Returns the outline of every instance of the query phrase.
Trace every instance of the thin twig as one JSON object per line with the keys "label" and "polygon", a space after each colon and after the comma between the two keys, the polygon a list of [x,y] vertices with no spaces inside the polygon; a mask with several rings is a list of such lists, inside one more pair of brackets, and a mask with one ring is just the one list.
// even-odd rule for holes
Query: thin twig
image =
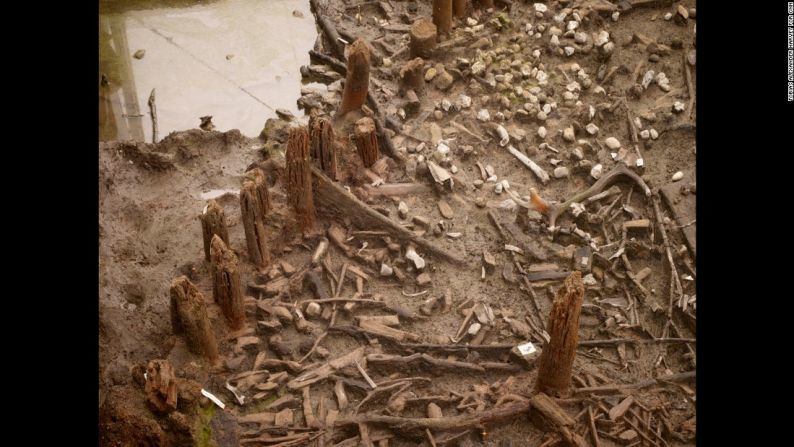
{"label": "thin twig", "polygon": [[150,109],[151,116],[153,129],[152,142],[153,144],[157,142],[158,128],[157,118],[157,114],[155,100],[155,89],[153,88],[151,92],[148,100],[148,104]]}

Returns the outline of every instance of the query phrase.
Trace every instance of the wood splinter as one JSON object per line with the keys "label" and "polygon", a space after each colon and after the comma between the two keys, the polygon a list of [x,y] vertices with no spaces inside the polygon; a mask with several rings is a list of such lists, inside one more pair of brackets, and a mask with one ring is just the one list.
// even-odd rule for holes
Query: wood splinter
{"label": "wood splinter", "polygon": [[213,298],[219,305],[232,330],[242,329],[244,322],[245,314],[243,302],[241,281],[237,258],[233,251],[228,248],[221,238],[214,235],[211,244],[211,255],[213,286]]}
{"label": "wood splinter", "polygon": [[379,153],[378,142],[374,120],[368,117],[364,117],[357,121],[355,125],[355,132],[354,136],[356,148],[364,166],[368,168],[374,165],[379,157]]}
{"label": "wood splinter", "polygon": [[584,288],[580,271],[574,271],[565,280],[560,288],[556,292],[548,322],[548,331],[550,338],[548,345],[544,347],[539,360],[539,366],[535,389],[540,392],[560,397],[566,397],[570,395],[572,369],[577,349],[580,313],[583,301]]}
{"label": "wood splinter", "polygon": [[315,212],[313,200],[311,166],[309,158],[309,137],[307,128],[303,126],[290,129],[288,138],[286,154],[287,182],[287,194],[289,203],[295,211],[299,227],[305,232],[311,229],[315,222]]}
{"label": "wood splinter", "polygon": [[228,231],[225,219],[225,214],[222,207],[214,200],[210,200],[205,211],[199,218],[201,220],[205,257],[206,261],[210,261],[210,248],[212,237],[217,234],[228,246],[229,240]]}
{"label": "wood splinter", "polygon": [[203,296],[195,286],[184,275],[173,280],[170,290],[170,308],[173,334],[184,334],[189,350],[195,354],[204,356],[212,362],[218,360],[218,349],[216,340],[209,321]]}
{"label": "wood splinter", "polygon": [[366,101],[368,93],[370,66],[370,51],[368,46],[365,41],[359,38],[348,47],[347,54],[347,73],[342,100],[337,115],[340,117],[353,110],[358,110]]}

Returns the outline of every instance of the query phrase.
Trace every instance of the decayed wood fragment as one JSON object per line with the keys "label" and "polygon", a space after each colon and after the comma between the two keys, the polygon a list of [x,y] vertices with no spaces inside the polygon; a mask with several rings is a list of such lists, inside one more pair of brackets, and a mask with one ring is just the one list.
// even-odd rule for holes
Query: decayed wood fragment
{"label": "decayed wood fragment", "polygon": [[572,368],[578,341],[579,319],[584,293],[584,289],[580,271],[573,271],[556,292],[548,322],[547,332],[550,336],[550,342],[543,349],[539,362],[539,370],[535,387],[537,391],[562,397],[567,397],[570,393]]}
{"label": "decayed wood fragment", "polygon": [[433,22],[436,26],[439,34],[449,34],[451,29],[452,17],[452,0],[433,0]]}
{"label": "decayed wood fragment", "polygon": [[349,47],[347,51],[347,75],[342,100],[338,112],[338,116],[342,116],[350,111],[359,109],[366,101],[368,92],[370,65],[370,51],[368,45],[361,39],[357,39]]}
{"label": "decayed wood fragment", "polygon": [[437,28],[435,24],[426,18],[423,18],[416,21],[411,27],[410,32],[410,53],[411,57],[420,57],[429,58],[437,42]]}
{"label": "decayed wood fragment", "polygon": [[168,361],[158,359],[149,362],[146,369],[147,374],[146,378],[145,391],[148,401],[152,407],[161,412],[170,412],[175,410],[177,406],[177,391],[176,378],[172,367]]}
{"label": "decayed wood fragment", "polygon": [[298,223],[302,231],[308,231],[313,227],[315,220],[315,213],[313,200],[311,166],[309,158],[309,139],[307,127],[290,128],[286,153],[287,177],[287,194],[289,202],[296,214]]}
{"label": "decayed wood fragment", "polygon": [[358,153],[365,167],[370,167],[378,160],[379,156],[378,142],[374,120],[368,117],[364,117],[356,122],[354,135],[355,143]]}
{"label": "decayed wood fragment", "polygon": [[173,334],[184,334],[188,347],[194,354],[206,356],[212,363],[218,359],[218,350],[217,343],[208,318],[203,296],[195,286],[183,275],[172,282],[170,290],[170,306]]}
{"label": "decayed wood fragment", "polygon": [[313,117],[310,121],[309,125],[310,131],[310,149],[312,158],[316,160],[323,171],[333,180],[337,180],[337,158],[334,133],[332,124],[328,119],[319,117]]}
{"label": "decayed wood fragment", "polygon": [[225,215],[222,207],[214,200],[209,200],[206,211],[199,217],[202,226],[203,242],[204,246],[205,258],[208,262],[210,259],[210,245],[213,235],[218,235],[227,245],[229,241],[228,231],[225,219]]}
{"label": "decayed wood fragment", "polygon": [[249,256],[252,263],[261,268],[265,268],[270,264],[271,258],[267,243],[267,239],[264,226],[264,213],[257,186],[255,182],[251,180],[245,180],[242,185],[240,193],[241,217],[244,229]]}
{"label": "decayed wood fragment", "polygon": [[213,298],[220,307],[231,328],[235,330],[242,328],[245,316],[242,293],[242,288],[237,258],[233,251],[229,249],[223,241],[216,234],[211,241],[211,255],[213,286]]}

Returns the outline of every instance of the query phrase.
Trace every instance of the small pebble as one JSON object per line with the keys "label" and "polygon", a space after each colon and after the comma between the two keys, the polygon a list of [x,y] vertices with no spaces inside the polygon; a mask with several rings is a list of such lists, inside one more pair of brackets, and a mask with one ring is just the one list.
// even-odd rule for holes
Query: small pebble
{"label": "small pebble", "polygon": [[569,169],[566,167],[558,167],[554,169],[553,174],[555,178],[563,178],[568,177],[569,173]]}
{"label": "small pebble", "polygon": [[613,22],[617,22],[619,18],[620,14],[618,11],[615,11],[612,15],[611,17],[613,21]]}
{"label": "small pebble", "polygon": [[567,126],[563,131],[563,139],[568,142],[574,142],[575,140],[574,128],[571,126]]}
{"label": "small pebble", "polygon": [[673,106],[673,111],[677,113],[680,113],[684,111],[685,107],[684,103],[680,101],[676,101]]}
{"label": "small pebble", "polygon": [[432,67],[430,67],[426,72],[425,77],[425,81],[430,81],[436,76],[437,72],[436,68]]}
{"label": "small pebble", "polygon": [[599,129],[594,123],[589,123],[585,128],[587,132],[591,135],[595,135],[598,133]]}
{"label": "small pebble", "polygon": [[137,50],[133,55],[134,58],[138,59],[142,59],[145,55],[145,50],[141,49],[139,50]]}
{"label": "small pebble", "polygon": [[484,208],[486,205],[486,201],[484,197],[478,197],[475,201],[476,206],[480,208]]}
{"label": "small pebble", "polygon": [[605,140],[605,143],[609,149],[614,150],[618,149],[621,147],[621,143],[614,137],[610,137]]}
{"label": "small pebble", "polygon": [[591,169],[590,174],[594,179],[598,180],[601,176],[603,172],[603,167],[601,164],[597,164]]}
{"label": "small pebble", "polygon": [[645,129],[647,130],[642,130],[640,133],[640,137],[645,140],[646,140],[650,137],[650,133],[649,130]]}
{"label": "small pebble", "polygon": [[547,132],[546,128],[544,126],[540,126],[537,131],[538,136],[543,139],[545,139]]}
{"label": "small pebble", "polygon": [[672,177],[672,181],[676,182],[682,179],[684,175],[682,171],[677,171]]}
{"label": "small pebble", "polygon": [[477,115],[477,119],[483,122],[486,122],[490,120],[490,114],[487,109],[482,109],[478,111]]}
{"label": "small pebble", "polygon": [[441,120],[443,117],[443,113],[439,110],[435,110],[434,112],[434,116],[436,120]]}
{"label": "small pebble", "polygon": [[655,129],[651,128],[650,131],[650,137],[654,140],[656,140],[659,136],[658,132]]}
{"label": "small pebble", "polygon": [[304,14],[301,11],[297,10],[293,10],[292,15],[295,17],[300,18],[304,18]]}
{"label": "small pebble", "polygon": [[402,201],[401,200],[398,206],[398,214],[401,219],[406,219],[408,214],[408,207],[406,203]]}
{"label": "small pebble", "polygon": [[668,12],[663,17],[664,20],[667,21],[671,20],[672,16],[672,13]]}
{"label": "small pebble", "polygon": [[478,179],[473,181],[473,185],[477,188],[481,188],[484,183],[483,180]]}
{"label": "small pebble", "polygon": [[564,47],[565,56],[572,56],[575,52],[575,48],[568,46]]}

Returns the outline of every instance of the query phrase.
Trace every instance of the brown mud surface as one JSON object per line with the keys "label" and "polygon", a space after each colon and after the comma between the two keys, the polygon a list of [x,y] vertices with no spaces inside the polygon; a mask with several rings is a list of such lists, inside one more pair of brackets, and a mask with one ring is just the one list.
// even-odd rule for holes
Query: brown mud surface
{"label": "brown mud surface", "polygon": [[[547,11],[537,15],[533,3],[496,1],[494,11],[471,8],[464,19],[453,18],[451,35],[439,43],[460,40],[426,59],[422,74],[433,68],[413,114],[400,87],[400,69],[412,59],[407,49],[410,23],[432,15],[432,2],[317,1],[319,11],[343,36],[367,39],[373,52],[369,90],[377,102],[399,159],[384,157],[366,172],[351,138],[355,122],[367,113],[357,110],[335,119],[345,77],[317,59],[301,70],[306,81],[326,80],[328,91],[306,90],[300,102],[332,120],[337,143],[338,183],[393,222],[448,253],[459,262],[448,261],[416,246],[426,265],[420,272],[406,256],[407,241],[379,226],[362,226],[358,215],[326,211],[333,206],[319,199],[315,229],[302,235],[286,197],[284,153],[290,122],[270,119],[260,138],[247,138],[238,131],[219,132],[195,129],[172,133],[156,144],[127,141],[100,142],[100,445],[338,445],[358,445],[362,429],[376,445],[404,446],[438,445],[565,445],[557,431],[530,421],[525,412],[496,422],[446,430],[421,430],[387,422],[306,429],[301,390],[284,384],[260,393],[265,377],[243,392],[243,406],[225,386],[253,368],[256,357],[300,361],[314,341],[329,329],[328,318],[309,317],[310,331],[301,331],[285,320],[277,344],[257,321],[272,320],[263,309],[280,301],[301,306],[316,298],[308,286],[289,287],[288,281],[306,273],[315,249],[333,224],[344,229],[348,254],[331,241],[324,263],[337,277],[345,264],[368,274],[361,294],[356,291],[356,275],[348,268],[338,297],[380,300],[420,318],[400,318],[399,329],[418,335],[415,343],[464,345],[473,341],[471,334],[452,342],[472,305],[482,323],[476,345],[518,345],[531,340],[541,350],[552,301],[565,276],[524,282],[524,274],[581,270],[585,285],[571,398],[557,401],[575,422],[570,428],[593,446],[595,426],[599,445],[695,445],[695,380],[663,381],[665,376],[695,371],[695,344],[654,339],[695,339],[695,256],[681,229],[694,232],[694,209],[695,181],[695,115],[690,109],[685,70],[686,55],[694,49],[694,17],[681,18],[678,5],[688,12],[696,2],[618,2],[638,5],[612,20],[612,11],[591,11],[599,6],[619,8],[608,1],[546,2]],[[383,337],[330,330],[301,368],[306,371],[365,346],[368,354],[411,355],[414,351],[464,363],[452,368],[378,364],[365,357],[360,364],[375,383],[406,377],[420,377],[398,397],[396,387],[366,402],[357,413],[425,418],[427,402],[437,402],[446,417],[480,412],[533,397],[538,366],[525,367],[505,350],[423,350]],[[238,255],[246,304],[246,330],[232,332],[214,300],[211,267],[205,260],[199,216],[212,197],[225,209],[230,248]],[[189,351],[184,338],[172,334],[169,294],[172,279],[185,274],[203,295],[222,361],[214,366]],[[245,172],[259,166],[268,180],[271,206],[264,224],[273,263],[260,270],[250,262],[241,218],[239,192]],[[548,218],[529,198],[531,187],[549,204],[559,204],[595,183],[590,169],[601,163],[604,175],[626,163],[652,189],[662,214],[657,220],[651,199],[626,176],[614,183],[621,193],[588,203],[577,217],[568,209],[550,230]],[[166,359],[174,369],[180,397],[176,412],[157,414],[147,404],[142,370],[154,359]],[[344,381],[350,403],[338,419],[355,417],[357,406],[371,391],[357,367],[348,364],[333,373]],[[266,407],[284,396],[295,396],[294,420],[276,428],[244,422],[243,416],[280,410]],[[396,314],[386,309],[360,304],[349,310],[334,304],[334,327],[358,328],[358,316]],[[313,413],[337,409],[333,378],[311,385]],[[502,145],[494,124],[507,130],[510,145],[543,168],[551,178],[544,183]],[[653,129],[659,138],[638,138],[643,167],[638,167],[626,108],[642,125],[636,132]],[[417,192],[389,197],[377,192],[394,183],[417,183]],[[667,74],[669,92],[653,81],[645,89],[636,87],[648,70]],[[428,160],[452,174],[453,186],[437,184],[429,172]],[[580,388],[639,383],[654,378],[663,378],[636,388],[576,392]],[[451,296],[451,309],[421,312],[428,299],[442,299]],[[609,58],[593,41],[603,29],[614,47]],[[581,45],[564,33],[572,20],[585,36]],[[327,297],[334,296],[330,274],[323,268],[318,272]],[[661,227],[666,231],[678,281],[673,281]],[[624,416],[609,417],[629,395],[634,401]],[[223,411],[197,392],[202,387],[225,403]],[[588,245],[593,251],[585,268],[575,262]],[[325,37],[314,50],[336,57]],[[380,276],[382,263],[405,276]],[[478,163],[493,170],[496,180],[483,178]],[[619,139],[622,149],[608,149],[608,137]],[[553,26],[559,31],[559,46],[550,45]],[[568,168],[568,175],[556,179],[555,166]],[[597,345],[588,340],[634,339]],[[476,118],[483,108],[490,113],[487,123]],[[562,133],[569,125],[574,128],[573,142]],[[628,221],[638,222],[639,228],[622,231]],[[673,111],[676,100],[686,105],[682,113]],[[489,212],[497,219],[505,236],[493,225]],[[594,136],[585,129],[591,123],[599,128]],[[504,370],[482,367],[496,361]],[[684,173],[682,181],[671,181],[677,171]],[[484,140],[462,131],[453,120]],[[656,193],[665,186],[669,199]]]}

